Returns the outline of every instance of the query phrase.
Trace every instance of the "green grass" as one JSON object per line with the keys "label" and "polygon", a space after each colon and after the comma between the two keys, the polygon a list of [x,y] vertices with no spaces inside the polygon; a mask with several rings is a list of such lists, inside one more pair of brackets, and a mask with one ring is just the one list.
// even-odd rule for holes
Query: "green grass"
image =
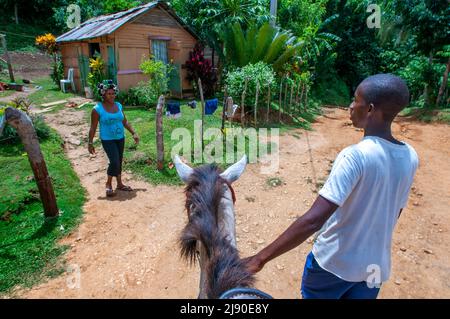
{"label": "green grass", "polygon": [[59,245],[57,240],[71,232],[81,219],[82,213],[82,206],[85,200],[85,192],[63,151],[62,141],[58,135],[52,131],[51,136],[41,143],[41,149],[44,155],[49,173],[51,177],[61,215],[57,219],[47,220],[44,217],[37,187],[29,162],[22,145],[0,145],[0,166],[4,172],[0,186],[1,197],[0,208],[0,294],[11,292],[14,286],[30,287],[46,278],[54,276],[64,271],[62,262],[58,257],[65,251],[66,247]]}
{"label": "green grass", "polygon": [[430,109],[415,107],[410,107],[412,108],[407,108],[403,110],[400,114],[402,116],[412,117],[412,118],[428,123],[434,122],[450,124],[450,108],[440,109]]}
{"label": "green grass", "polygon": [[[129,133],[127,137],[124,155],[124,169],[131,170],[134,175],[139,176],[154,184],[171,184],[176,185],[181,184],[174,167],[168,168],[171,161],[170,155],[172,147],[181,140],[171,140],[172,131],[177,128],[187,128],[191,133],[191,138],[193,137],[194,125],[194,120],[201,119],[201,108],[192,109],[182,102],[181,108],[182,117],[178,119],[172,119],[165,116],[163,120],[164,136],[165,163],[163,171],[159,172],[156,167],[155,109],[146,110],[142,108],[125,109],[126,116],[139,135],[141,140],[139,145],[136,147]],[[221,119],[222,109],[220,105],[213,115],[205,115],[205,131],[209,128],[221,128]],[[304,124],[300,123],[289,125],[281,125],[280,132],[286,131],[292,128],[304,127]],[[222,134],[220,133],[207,142],[205,139],[205,146],[215,139],[222,140]],[[272,123],[267,127],[280,127],[279,123]],[[268,144],[268,153],[276,145]],[[249,151],[248,144],[248,140],[246,140],[246,150],[247,156]],[[226,147],[224,144],[223,148],[224,158],[226,155]],[[191,142],[191,154],[194,149]],[[226,164],[222,165],[220,163],[221,168],[225,168]],[[237,150],[234,144],[231,149]],[[234,124],[235,128],[241,126]],[[88,115],[86,120],[89,120]]]}
{"label": "green grass", "polygon": [[16,91],[11,90],[8,90],[0,92],[0,98],[6,97],[11,95]]}
{"label": "green grass", "polygon": [[43,104],[57,101],[67,99],[72,97],[76,97],[78,95],[71,93],[63,93],[58,86],[57,87],[50,77],[44,77],[34,81],[36,85],[42,86],[43,88],[29,95],[28,98],[32,103],[39,106]]}

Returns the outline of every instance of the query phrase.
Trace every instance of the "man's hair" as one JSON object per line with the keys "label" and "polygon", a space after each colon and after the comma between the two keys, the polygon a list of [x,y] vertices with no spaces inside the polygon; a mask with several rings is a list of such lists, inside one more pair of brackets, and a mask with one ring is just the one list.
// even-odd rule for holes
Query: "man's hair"
{"label": "man's hair", "polygon": [[391,74],[377,74],[367,78],[359,84],[362,89],[361,93],[364,99],[368,104],[372,103],[377,108],[381,109],[384,115],[384,120],[393,120],[398,113],[409,104],[410,94],[406,83],[400,78]]}

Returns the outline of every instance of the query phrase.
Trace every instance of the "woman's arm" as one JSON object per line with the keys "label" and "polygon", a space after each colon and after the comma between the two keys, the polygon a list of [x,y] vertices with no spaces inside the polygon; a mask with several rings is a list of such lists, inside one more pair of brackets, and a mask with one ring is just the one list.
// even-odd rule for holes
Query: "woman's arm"
{"label": "woman's arm", "polygon": [[97,112],[94,108],[91,113],[91,123],[89,132],[88,143],[88,147],[89,153],[94,154],[95,152],[95,150],[93,146],[93,141],[97,128],[99,120],[99,116]]}
{"label": "woman's arm", "polygon": [[133,135],[133,138],[136,144],[140,143],[139,142],[139,137],[135,131],[132,127],[130,123],[128,122],[124,112],[123,113],[123,109],[122,112],[124,117],[123,124],[126,129]]}

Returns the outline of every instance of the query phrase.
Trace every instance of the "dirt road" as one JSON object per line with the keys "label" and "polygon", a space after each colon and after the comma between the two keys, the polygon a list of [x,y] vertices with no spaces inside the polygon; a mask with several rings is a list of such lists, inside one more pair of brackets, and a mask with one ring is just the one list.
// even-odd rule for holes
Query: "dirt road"
{"label": "dirt road", "polygon": [[[105,169],[107,161],[102,150],[98,148],[97,157],[90,157],[84,147],[79,146],[79,140],[87,134],[88,129],[81,111],[64,110],[56,114],[46,114],[47,121],[58,130],[66,141],[67,153],[89,194],[83,222],[76,231],[61,242],[72,246],[65,258],[69,266],[80,271],[78,288],[75,273],[69,272],[27,291],[19,291],[18,296],[27,298],[196,298],[198,291],[198,267],[191,268],[180,260],[177,238],[185,222],[186,217],[183,207],[184,196],[182,187],[154,186],[125,174],[126,182],[138,190],[131,193],[121,193],[112,200],[104,198]],[[392,254],[393,258],[393,270],[391,280],[382,287],[380,298],[450,298],[450,217],[449,213],[450,195],[450,129],[449,125],[425,124],[401,119],[394,124],[394,135],[415,147],[420,157],[420,164],[408,205],[401,217],[395,232]],[[363,133],[352,127],[346,111],[339,109],[325,109],[325,113],[313,126],[313,131],[294,130],[280,136],[280,168],[277,174],[269,176],[260,174],[260,165],[249,165],[240,180],[235,183],[238,246],[242,256],[253,254],[280,234],[296,217],[304,213],[317,195],[315,191],[325,179],[332,162],[342,148],[359,140]],[[257,276],[257,287],[278,298],[300,298],[299,286],[305,258],[313,244],[309,241],[271,262]],[[277,177],[284,182],[279,186],[273,188],[267,184],[267,178]]]}

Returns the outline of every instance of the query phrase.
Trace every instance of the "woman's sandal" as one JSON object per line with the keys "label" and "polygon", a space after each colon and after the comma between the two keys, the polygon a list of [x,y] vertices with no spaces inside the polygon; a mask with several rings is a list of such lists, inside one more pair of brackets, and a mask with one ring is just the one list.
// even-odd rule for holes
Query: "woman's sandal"
{"label": "woman's sandal", "polygon": [[106,195],[107,197],[111,197],[115,195],[115,194],[112,188],[106,188]]}
{"label": "woman's sandal", "polygon": [[117,187],[117,190],[126,191],[133,191],[133,189],[129,186],[123,185],[125,186],[119,187]]}

